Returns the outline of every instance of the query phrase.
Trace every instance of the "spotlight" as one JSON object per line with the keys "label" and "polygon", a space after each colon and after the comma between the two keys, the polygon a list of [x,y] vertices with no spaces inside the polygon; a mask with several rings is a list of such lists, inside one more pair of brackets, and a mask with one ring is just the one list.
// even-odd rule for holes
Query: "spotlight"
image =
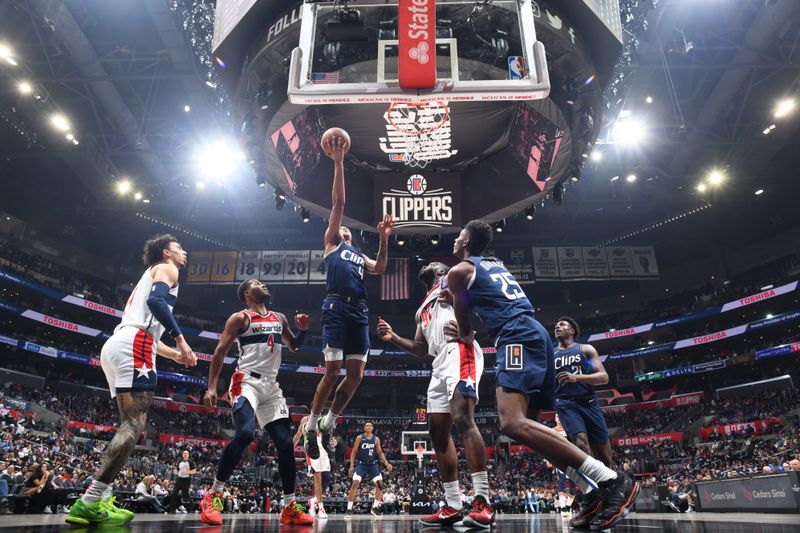
{"label": "spotlight", "polygon": [[698,192],[703,193],[707,190],[707,187],[705,183],[702,182],[698,184],[696,188]]}
{"label": "spotlight", "polygon": [[580,91],[574,79],[570,78],[565,82],[564,90],[567,96],[566,103],[573,106],[580,96]]}
{"label": "spotlight", "polygon": [[73,145],[79,145],[79,143],[78,139],[74,138],[72,140]]}
{"label": "spotlight", "polygon": [[225,139],[219,139],[210,144],[203,147],[197,155],[197,160],[199,169],[206,177],[218,179],[228,176],[237,166],[236,161],[244,158],[244,154],[237,147],[233,146]]}
{"label": "spotlight", "polygon": [[303,223],[308,223],[310,220],[310,212],[306,209],[301,207],[299,211],[301,219],[302,219]]}
{"label": "spotlight", "polygon": [[25,95],[29,95],[33,90],[33,86],[27,81],[21,81],[18,85],[18,89],[21,94]]}
{"label": "spotlight", "polygon": [[58,113],[51,116],[50,120],[53,127],[59,131],[66,132],[70,130],[70,124],[67,118],[62,114]]}
{"label": "spotlight", "polygon": [[191,107],[189,105],[185,105],[183,108],[183,110],[186,114],[187,113],[191,112]]}
{"label": "spotlight", "polygon": [[267,84],[263,84],[259,89],[256,95],[256,102],[261,110],[267,110],[269,107],[269,99],[270,93],[269,88]]}
{"label": "spotlight", "polygon": [[275,202],[275,206],[276,210],[280,211],[285,207],[286,201],[286,196],[280,188],[276,188],[274,192]]}
{"label": "spotlight", "polygon": [[764,190],[762,189],[757,189],[754,194],[758,196],[763,194],[764,192]]}
{"label": "spotlight", "polygon": [[527,220],[533,220],[535,217],[536,213],[536,209],[535,205],[531,205],[525,209],[525,215]]}
{"label": "spotlight", "polygon": [[494,229],[497,233],[501,233],[505,230],[506,223],[505,219],[502,219],[494,224]]}
{"label": "spotlight", "polygon": [[73,141],[75,137],[74,136],[71,132],[69,133],[67,133],[65,137],[67,139],[65,140]]}
{"label": "spotlight", "polygon": [[402,246],[406,245],[405,244],[405,239],[402,235],[398,235],[396,241],[397,245]]}
{"label": "spotlight", "polygon": [[708,180],[711,185],[718,185],[725,181],[725,175],[720,169],[715,169],[708,173]]}
{"label": "spotlight", "polygon": [[777,103],[773,114],[774,118],[779,119],[784,118],[791,114],[794,110],[796,106],[796,100],[793,98],[784,98]]}
{"label": "spotlight", "polygon": [[595,162],[599,162],[603,160],[603,155],[601,151],[597,149],[595,149],[591,154],[591,160]]}
{"label": "spotlight", "polygon": [[13,50],[8,46],[4,44],[0,44],[0,59],[2,59],[13,66],[17,66],[18,64],[14,56]]}
{"label": "spotlight", "polygon": [[564,196],[566,189],[563,183],[558,183],[553,190],[553,200],[555,205],[559,206],[562,204]]}
{"label": "spotlight", "polygon": [[259,188],[266,188],[267,184],[267,177],[261,174],[257,174],[256,177],[256,182]]}
{"label": "spotlight", "polygon": [[132,186],[130,180],[124,179],[116,183],[116,189],[119,194],[124,195],[130,192]]}
{"label": "spotlight", "polygon": [[440,236],[438,235],[433,235],[430,237],[430,241],[431,245],[435,245],[434,246],[438,244],[440,240]]}
{"label": "spotlight", "polygon": [[626,177],[626,180],[628,183],[632,183],[636,181],[637,179],[637,178],[636,174],[632,173]]}
{"label": "spotlight", "polygon": [[647,104],[652,104],[654,100],[652,96],[647,96],[645,100]]}
{"label": "spotlight", "polygon": [[141,192],[136,192],[134,195],[134,199],[137,200],[141,200],[143,196]]}
{"label": "spotlight", "polygon": [[199,182],[196,182],[196,188],[199,190],[203,190],[205,187],[205,182],[201,181],[197,181]]}
{"label": "spotlight", "polygon": [[572,182],[577,182],[580,180],[582,171],[580,164],[574,164],[569,167],[568,171],[568,175]]}
{"label": "spotlight", "polygon": [[613,129],[613,138],[619,143],[625,145],[633,146],[641,144],[646,139],[646,132],[641,122],[635,119],[629,118],[619,119]]}
{"label": "spotlight", "polygon": [[620,177],[621,176],[617,175],[611,178],[611,182],[613,182],[617,181]]}

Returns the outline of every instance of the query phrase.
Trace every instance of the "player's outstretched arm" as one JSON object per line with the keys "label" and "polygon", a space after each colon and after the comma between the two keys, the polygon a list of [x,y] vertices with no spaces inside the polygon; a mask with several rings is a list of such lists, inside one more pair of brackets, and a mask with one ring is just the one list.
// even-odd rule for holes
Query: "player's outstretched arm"
{"label": "player's outstretched arm", "polygon": [[290,328],[288,320],[284,314],[278,313],[280,319],[283,327],[282,330],[282,343],[286,346],[293,352],[297,352],[303,344],[306,333],[310,326],[310,321],[307,314],[297,314],[295,317],[295,323],[298,328],[298,332],[296,335]]}
{"label": "player's outstretched arm", "polygon": [[245,314],[240,311],[231,315],[227,321],[214,352],[210,365],[208,379],[207,391],[204,396],[204,403],[208,409],[216,408],[218,379],[226,356],[239,333],[245,328],[248,319]]}
{"label": "player's outstretched arm", "polygon": [[190,367],[196,365],[196,357],[183,335],[167,302],[169,291],[178,281],[179,274],[176,266],[169,263],[155,265],[151,271],[153,279],[153,284],[147,300],[148,308],[159,323],[165,328],[165,332],[174,338],[181,358],[175,360]]}
{"label": "player's outstretched arm", "polygon": [[380,438],[376,436],[376,454],[386,468],[388,472],[392,471],[393,467],[388,461],[385,456],[380,443]]}
{"label": "player's outstretched arm", "polygon": [[377,256],[375,260],[369,258],[365,258],[365,264],[367,272],[371,274],[381,275],[385,272],[388,261],[388,253],[389,241],[395,222],[392,215],[386,214],[381,222],[377,226],[379,237],[379,248]]}
{"label": "player's outstretched arm", "polygon": [[474,266],[468,262],[461,262],[450,270],[447,275],[446,281],[447,287],[452,295],[454,312],[458,327],[454,328],[449,324],[445,325],[444,330],[448,341],[462,342],[466,344],[472,344],[474,340],[474,333],[471,322],[471,318],[467,292],[468,280],[471,278],[474,271]]}
{"label": "player's outstretched arm", "polygon": [[414,341],[399,336],[394,332],[390,324],[381,318],[379,318],[377,328],[377,333],[382,340],[390,342],[405,351],[417,357],[429,357],[429,348],[424,336],[422,333],[421,328],[417,327]]}
{"label": "player's outstretched arm", "polygon": [[344,155],[349,148],[345,139],[339,136],[333,136],[330,146],[323,146],[323,151],[334,161],[334,177],[332,189],[332,207],[328,227],[325,233],[325,253],[329,252],[329,250],[338,246],[341,240],[340,233],[339,234],[343,219],[345,200],[345,187],[343,161]]}
{"label": "player's outstretched arm", "polygon": [[293,438],[293,447],[296,447],[303,435],[303,430],[308,419],[308,417],[303,417],[298,425],[297,430]]}

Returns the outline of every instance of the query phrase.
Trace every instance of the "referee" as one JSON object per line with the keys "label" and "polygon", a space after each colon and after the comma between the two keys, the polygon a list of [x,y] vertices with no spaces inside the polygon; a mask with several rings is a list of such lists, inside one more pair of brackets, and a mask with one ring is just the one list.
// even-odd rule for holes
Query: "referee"
{"label": "referee", "polygon": [[181,503],[181,493],[184,498],[191,502],[191,499],[189,491],[191,486],[191,476],[197,473],[195,465],[190,459],[190,454],[188,450],[182,451],[182,459],[178,467],[173,472],[176,476],[173,491],[171,497],[169,513],[174,513],[180,508],[181,512],[186,513],[186,510]]}

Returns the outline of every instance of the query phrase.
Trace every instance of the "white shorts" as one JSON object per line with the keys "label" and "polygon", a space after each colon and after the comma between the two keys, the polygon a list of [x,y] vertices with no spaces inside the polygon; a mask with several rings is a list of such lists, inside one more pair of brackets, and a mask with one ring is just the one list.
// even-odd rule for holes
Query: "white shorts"
{"label": "white shorts", "polygon": [[229,391],[231,403],[235,406],[237,400],[241,397],[245,398],[250,404],[254,408],[259,428],[262,428],[273,421],[289,417],[288,407],[279,385],[274,379],[264,378],[256,379],[237,369],[232,376]]}
{"label": "white shorts", "polygon": [[112,399],[120,392],[145,391],[154,391],[157,382],[156,361],[156,351],[157,341],[145,331],[134,327],[124,327],[115,332],[104,344],[101,350],[101,365],[107,380]]}
{"label": "white shorts", "polygon": [[464,396],[473,398],[478,402],[478,390],[484,364],[482,350],[476,341],[471,348],[462,343],[451,342],[445,345],[443,353],[437,354],[434,363],[435,367],[432,372],[431,379],[427,393],[427,413],[450,413],[450,402],[457,387]]}
{"label": "white shorts", "polygon": [[312,459],[306,454],[306,463],[310,471],[322,473],[323,472],[331,472],[331,467],[329,457],[323,445],[321,436],[318,432],[317,436],[320,455],[318,459]]}

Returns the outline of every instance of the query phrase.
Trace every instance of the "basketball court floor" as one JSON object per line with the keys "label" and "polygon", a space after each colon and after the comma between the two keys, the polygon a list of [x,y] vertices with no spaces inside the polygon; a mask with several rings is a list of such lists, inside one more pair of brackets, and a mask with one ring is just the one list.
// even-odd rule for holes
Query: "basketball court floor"
{"label": "basketball court floor", "polygon": [[[226,515],[224,527],[206,527],[196,515],[171,515],[141,514],[128,526],[93,528],[69,527],[63,523],[64,515],[19,515],[0,518],[0,531],[28,532],[89,531],[145,533],[161,533],[169,531],[207,533],[227,531],[245,532],[278,531],[282,533],[297,532],[356,533],[376,532],[383,533],[400,533],[444,531],[482,531],[478,529],[425,527],[418,523],[416,516],[394,516],[376,520],[369,516],[355,516],[350,521],[335,515],[324,521],[319,521],[313,526],[281,526],[277,514],[256,514]],[[800,515],[725,513],[654,514],[632,514],[612,530],[622,532],[645,531],[676,533],[735,533],[739,532],[786,533],[800,531]],[[499,515],[494,532],[566,532],[571,531],[566,521],[555,515]]]}

